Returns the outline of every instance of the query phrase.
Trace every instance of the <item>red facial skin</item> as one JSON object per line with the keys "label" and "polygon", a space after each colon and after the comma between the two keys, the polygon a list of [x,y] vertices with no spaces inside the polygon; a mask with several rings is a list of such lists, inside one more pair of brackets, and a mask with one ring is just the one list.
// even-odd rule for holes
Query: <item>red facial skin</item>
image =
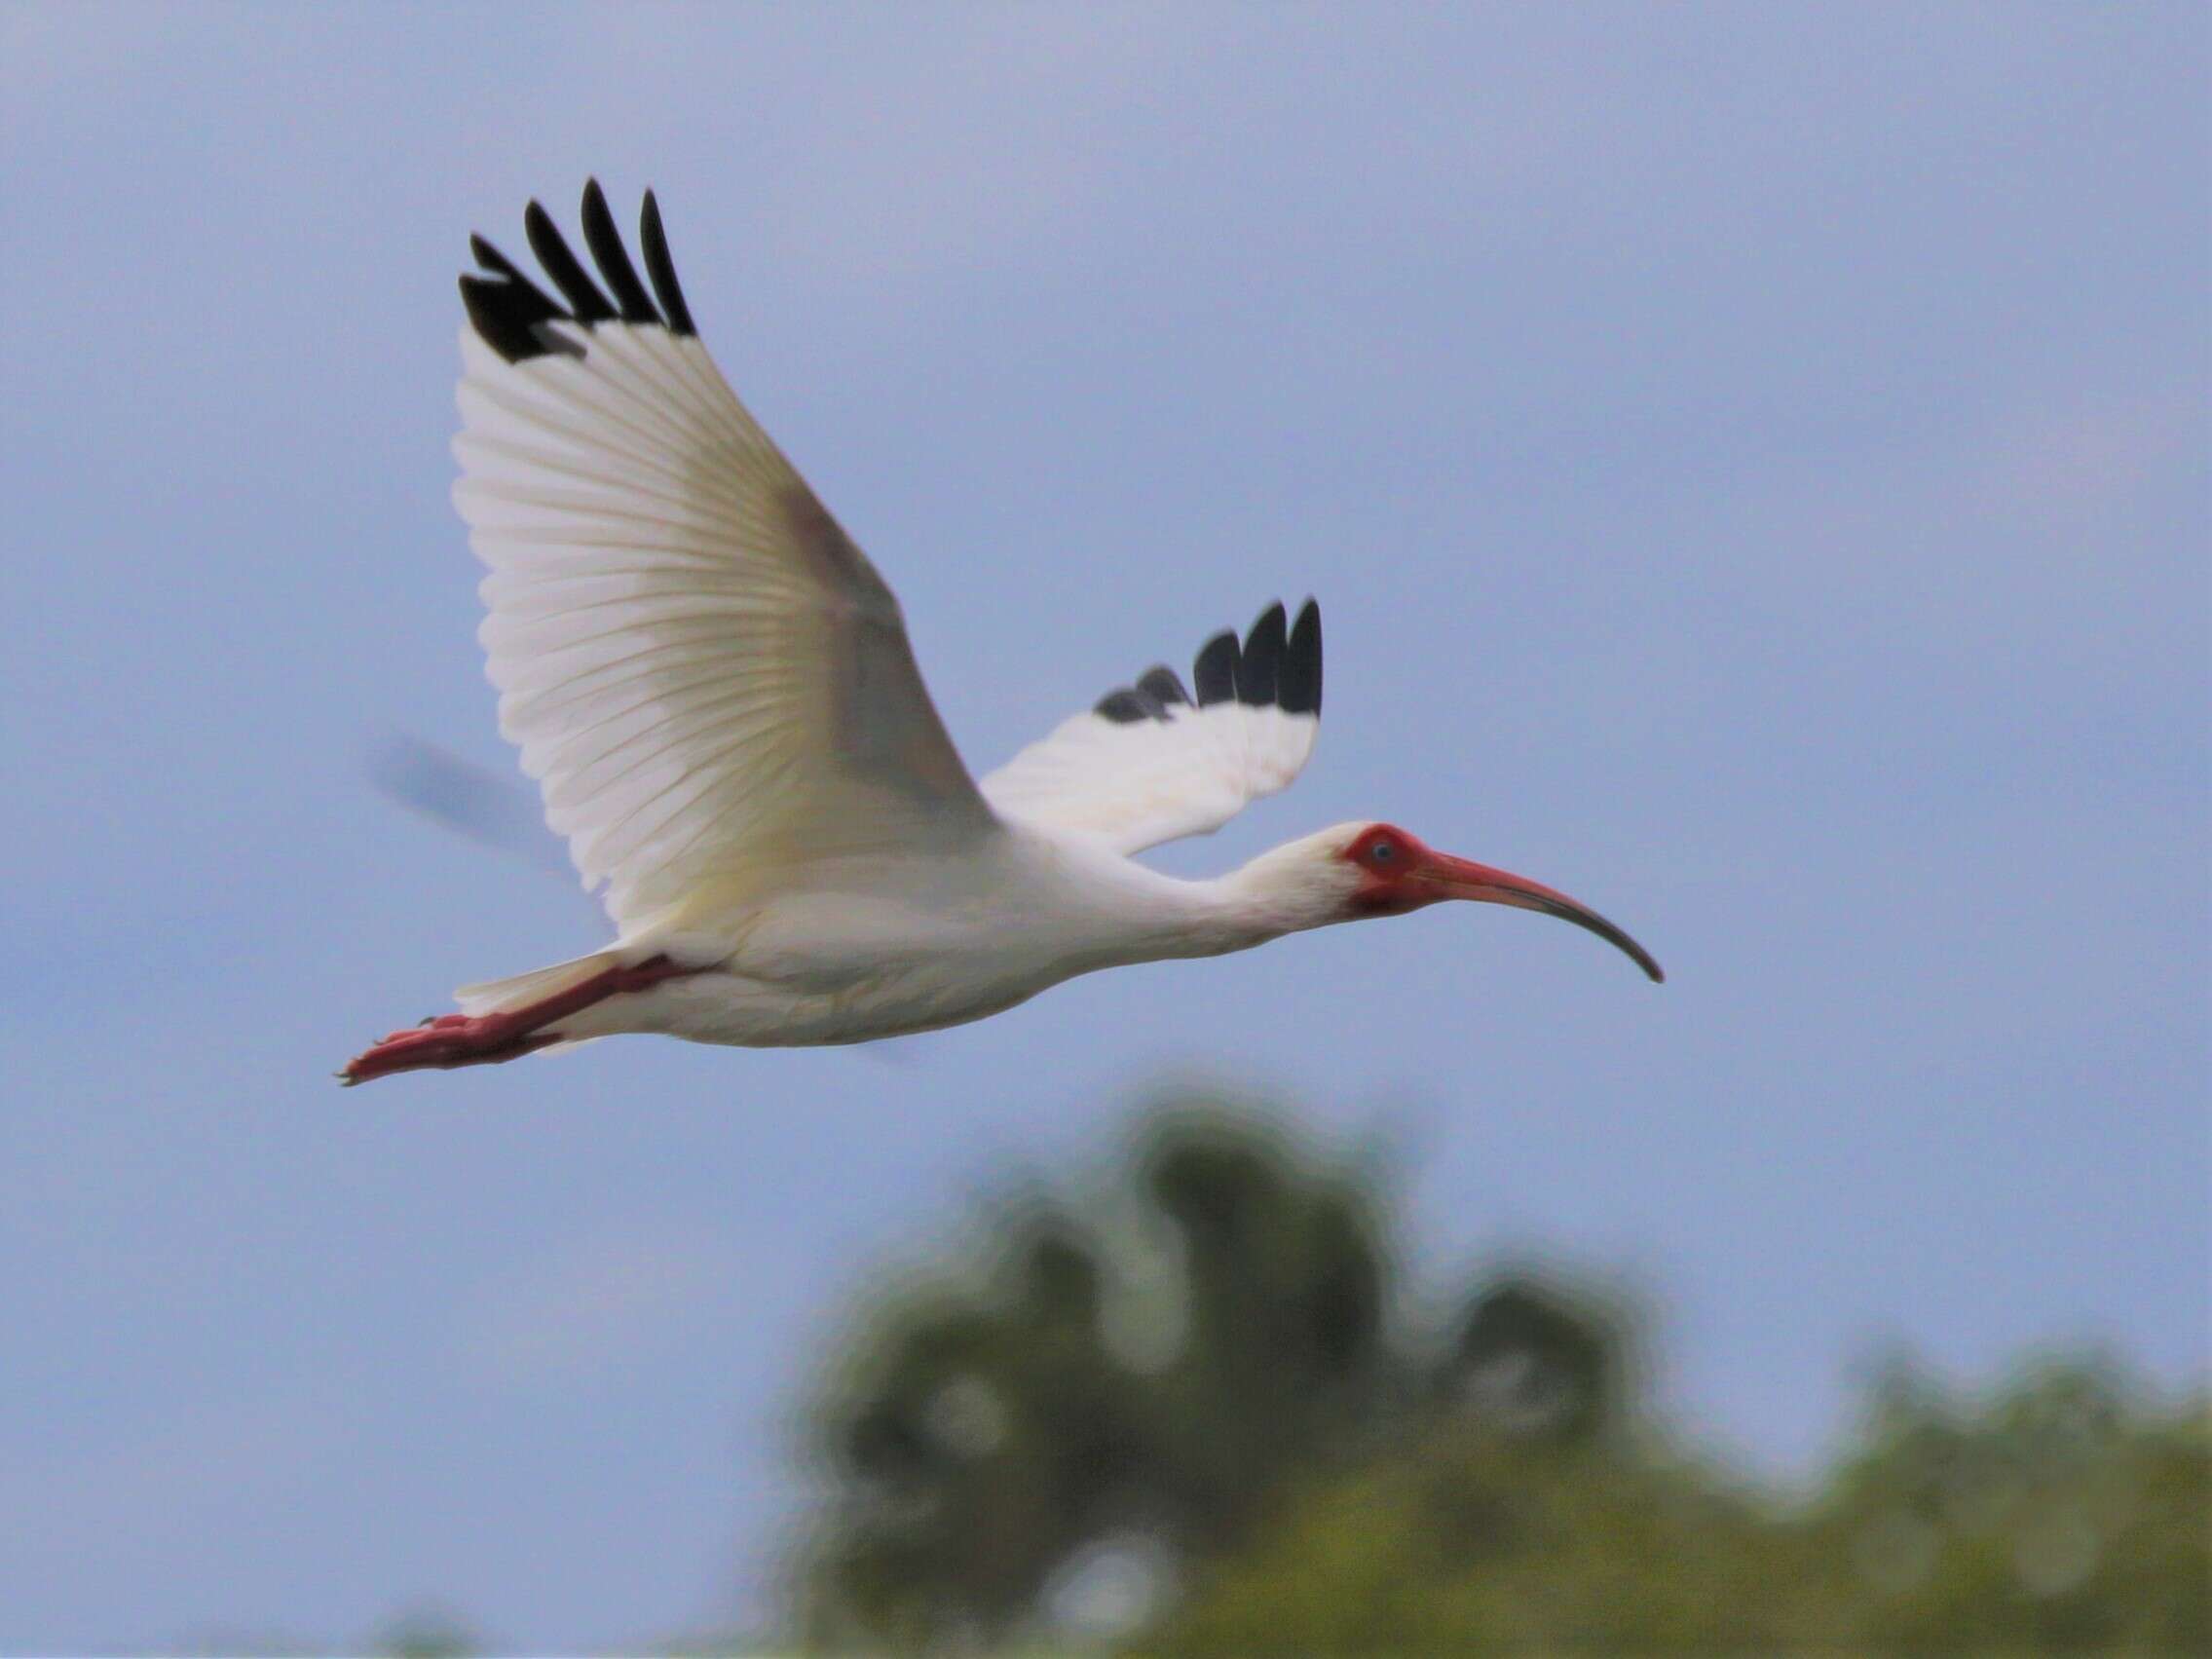
{"label": "red facial skin", "polygon": [[1340,854],[1363,871],[1365,878],[1351,899],[1354,907],[1362,916],[1404,914],[1444,898],[1444,893],[1416,886],[1407,878],[1432,856],[1431,849],[1411,835],[1392,825],[1379,823],[1367,827]]}
{"label": "red facial skin", "polygon": [[1622,929],[1569,896],[1511,873],[1434,851],[1411,834],[1389,824],[1375,823],[1363,830],[1339,854],[1363,872],[1363,880],[1350,903],[1356,916],[1400,915],[1448,898],[1501,904],[1555,916],[1591,931],[1623,951],[1657,983],[1665,978],[1659,963]]}

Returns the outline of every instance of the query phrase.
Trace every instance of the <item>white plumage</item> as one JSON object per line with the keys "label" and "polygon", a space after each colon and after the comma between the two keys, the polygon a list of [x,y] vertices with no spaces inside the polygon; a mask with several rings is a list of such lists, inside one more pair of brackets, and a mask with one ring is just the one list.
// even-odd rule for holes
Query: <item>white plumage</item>
{"label": "white plumage", "polygon": [[619,938],[606,952],[459,993],[463,1010],[384,1039],[340,1074],[350,1082],[407,1069],[476,1064],[622,1030],[750,1044],[848,1042],[981,1018],[1074,974],[1117,963],[1240,949],[1298,928],[1461,895],[1553,910],[1599,930],[1651,965],[1618,931],[1547,889],[1436,854],[1388,825],[1348,824],[1293,844],[1216,882],[1179,882],[1129,861],[1130,852],[1220,826],[1251,801],[1288,786],[1313,752],[1320,707],[1320,619],[1310,601],[1293,629],[1273,606],[1247,636],[1217,635],[1196,661],[1197,698],[1163,666],[1069,719],[976,784],[932,707],[891,590],[730,389],[694,331],[650,193],[641,229],[651,289],[639,279],[595,184],[584,192],[583,231],[606,288],[587,274],[535,202],[525,222],[562,304],[477,238],[483,275],[465,278],[456,503],[485,566],[483,641],[501,717],[587,886],[599,886]]}
{"label": "white plumage", "polygon": [[1307,763],[1318,735],[1318,713],[1289,714],[1277,705],[1256,706],[1232,699],[1202,706],[1169,702],[1160,718],[1118,723],[1092,710],[1070,718],[980,781],[983,796],[997,812],[1049,830],[1094,836],[1115,851],[1126,855],[1168,841],[1216,831],[1251,802],[1288,787]]}
{"label": "white plumage", "polygon": [[608,914],[627,933],[708,886],[736,895],[792,861],[896,838],[941,841],[984,833],[990,818],[927,698],[892,593],[729,390],[696,340],[617,322],[592,331],[590,351],[506,363],[471,331],[464,332],[457,504],[490,574],[479,589],[489,611],[481,631],[505,735],[516,744],[587,885],[605,881]]}

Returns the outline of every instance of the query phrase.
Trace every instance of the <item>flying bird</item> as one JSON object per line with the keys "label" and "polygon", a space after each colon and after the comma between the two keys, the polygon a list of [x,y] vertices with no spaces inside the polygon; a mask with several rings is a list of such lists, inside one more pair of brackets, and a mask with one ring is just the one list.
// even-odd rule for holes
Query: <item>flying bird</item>
{"label": "flying bird", "polygon": [[596,281],[536,201],[524,228],[552,294],[479,236],[470,241],[478,271],[463,277],[457,506],[485,566],[483,642],[501,721],[588,888],[598,887],[618,936],[604,951],[455,993],[459,1009],[382,1038],[338,1074],[349,1084],[409,1070],[482,1065],[618,1033],[656,1033],[708,1042],[767,1046],[850,1043],[948,1027],[1003,1011],[1072,976],[1122,964],[1238,952],[1300,930],[1462,899],[1529,909],[1570,922],[1616,945],[1657,982],[1662,969],[1627,933],[1584,905],[1533,881],[1443,853],[1390,823],[1355,819],[1289,843],[1218,879],[1181,881],[1135,860],[1145,848],[1217,829],[1248,804],[1291,784],[1312,753],[1323,704],[1320,610],[1270,605],[1244,634],[1218,632],[1197,652],[1188,682],[1163,663],[1104,696],[979,780],[964,766],[930,700],[891,588],[734,395],[698,337],[651,192],[642,203],[640,277],[595,180],[584,189],[581,221]]}

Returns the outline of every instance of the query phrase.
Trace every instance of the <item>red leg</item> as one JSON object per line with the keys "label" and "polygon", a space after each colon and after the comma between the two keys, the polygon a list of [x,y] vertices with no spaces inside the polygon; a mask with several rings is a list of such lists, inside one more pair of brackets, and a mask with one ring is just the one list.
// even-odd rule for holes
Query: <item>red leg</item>
{"label": "red leg", "polygon": [[394,1033],[349,1062],[339,1077],[348,1086],[399,1072],[421,1069],[449,1069],[506,1061],[550,1045],[562,1038],[541,1029],[611,996],[643,990],[671,978],[705,970],[679,965],[662,955],[632,966],[613,966],[551,996],[517,1008],[483,1015],[446,1014],[431,1017],[420,1026]]}

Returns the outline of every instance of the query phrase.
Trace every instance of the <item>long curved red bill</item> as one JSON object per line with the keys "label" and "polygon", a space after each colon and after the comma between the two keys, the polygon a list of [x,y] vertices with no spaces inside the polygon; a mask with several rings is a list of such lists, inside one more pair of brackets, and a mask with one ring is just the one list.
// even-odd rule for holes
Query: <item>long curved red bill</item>
{"label": "long curved red bill", "polygon": [[1588,907],[1558,891],[1512,873],[1433,851],[1408,879],[1434,889],[1438,897],[1501,904],[1553,916],[1581,927],[1609,942],[1632,960],[1655,982],[1664,982],[1665,974],[1655,959],[1623,929]]}

